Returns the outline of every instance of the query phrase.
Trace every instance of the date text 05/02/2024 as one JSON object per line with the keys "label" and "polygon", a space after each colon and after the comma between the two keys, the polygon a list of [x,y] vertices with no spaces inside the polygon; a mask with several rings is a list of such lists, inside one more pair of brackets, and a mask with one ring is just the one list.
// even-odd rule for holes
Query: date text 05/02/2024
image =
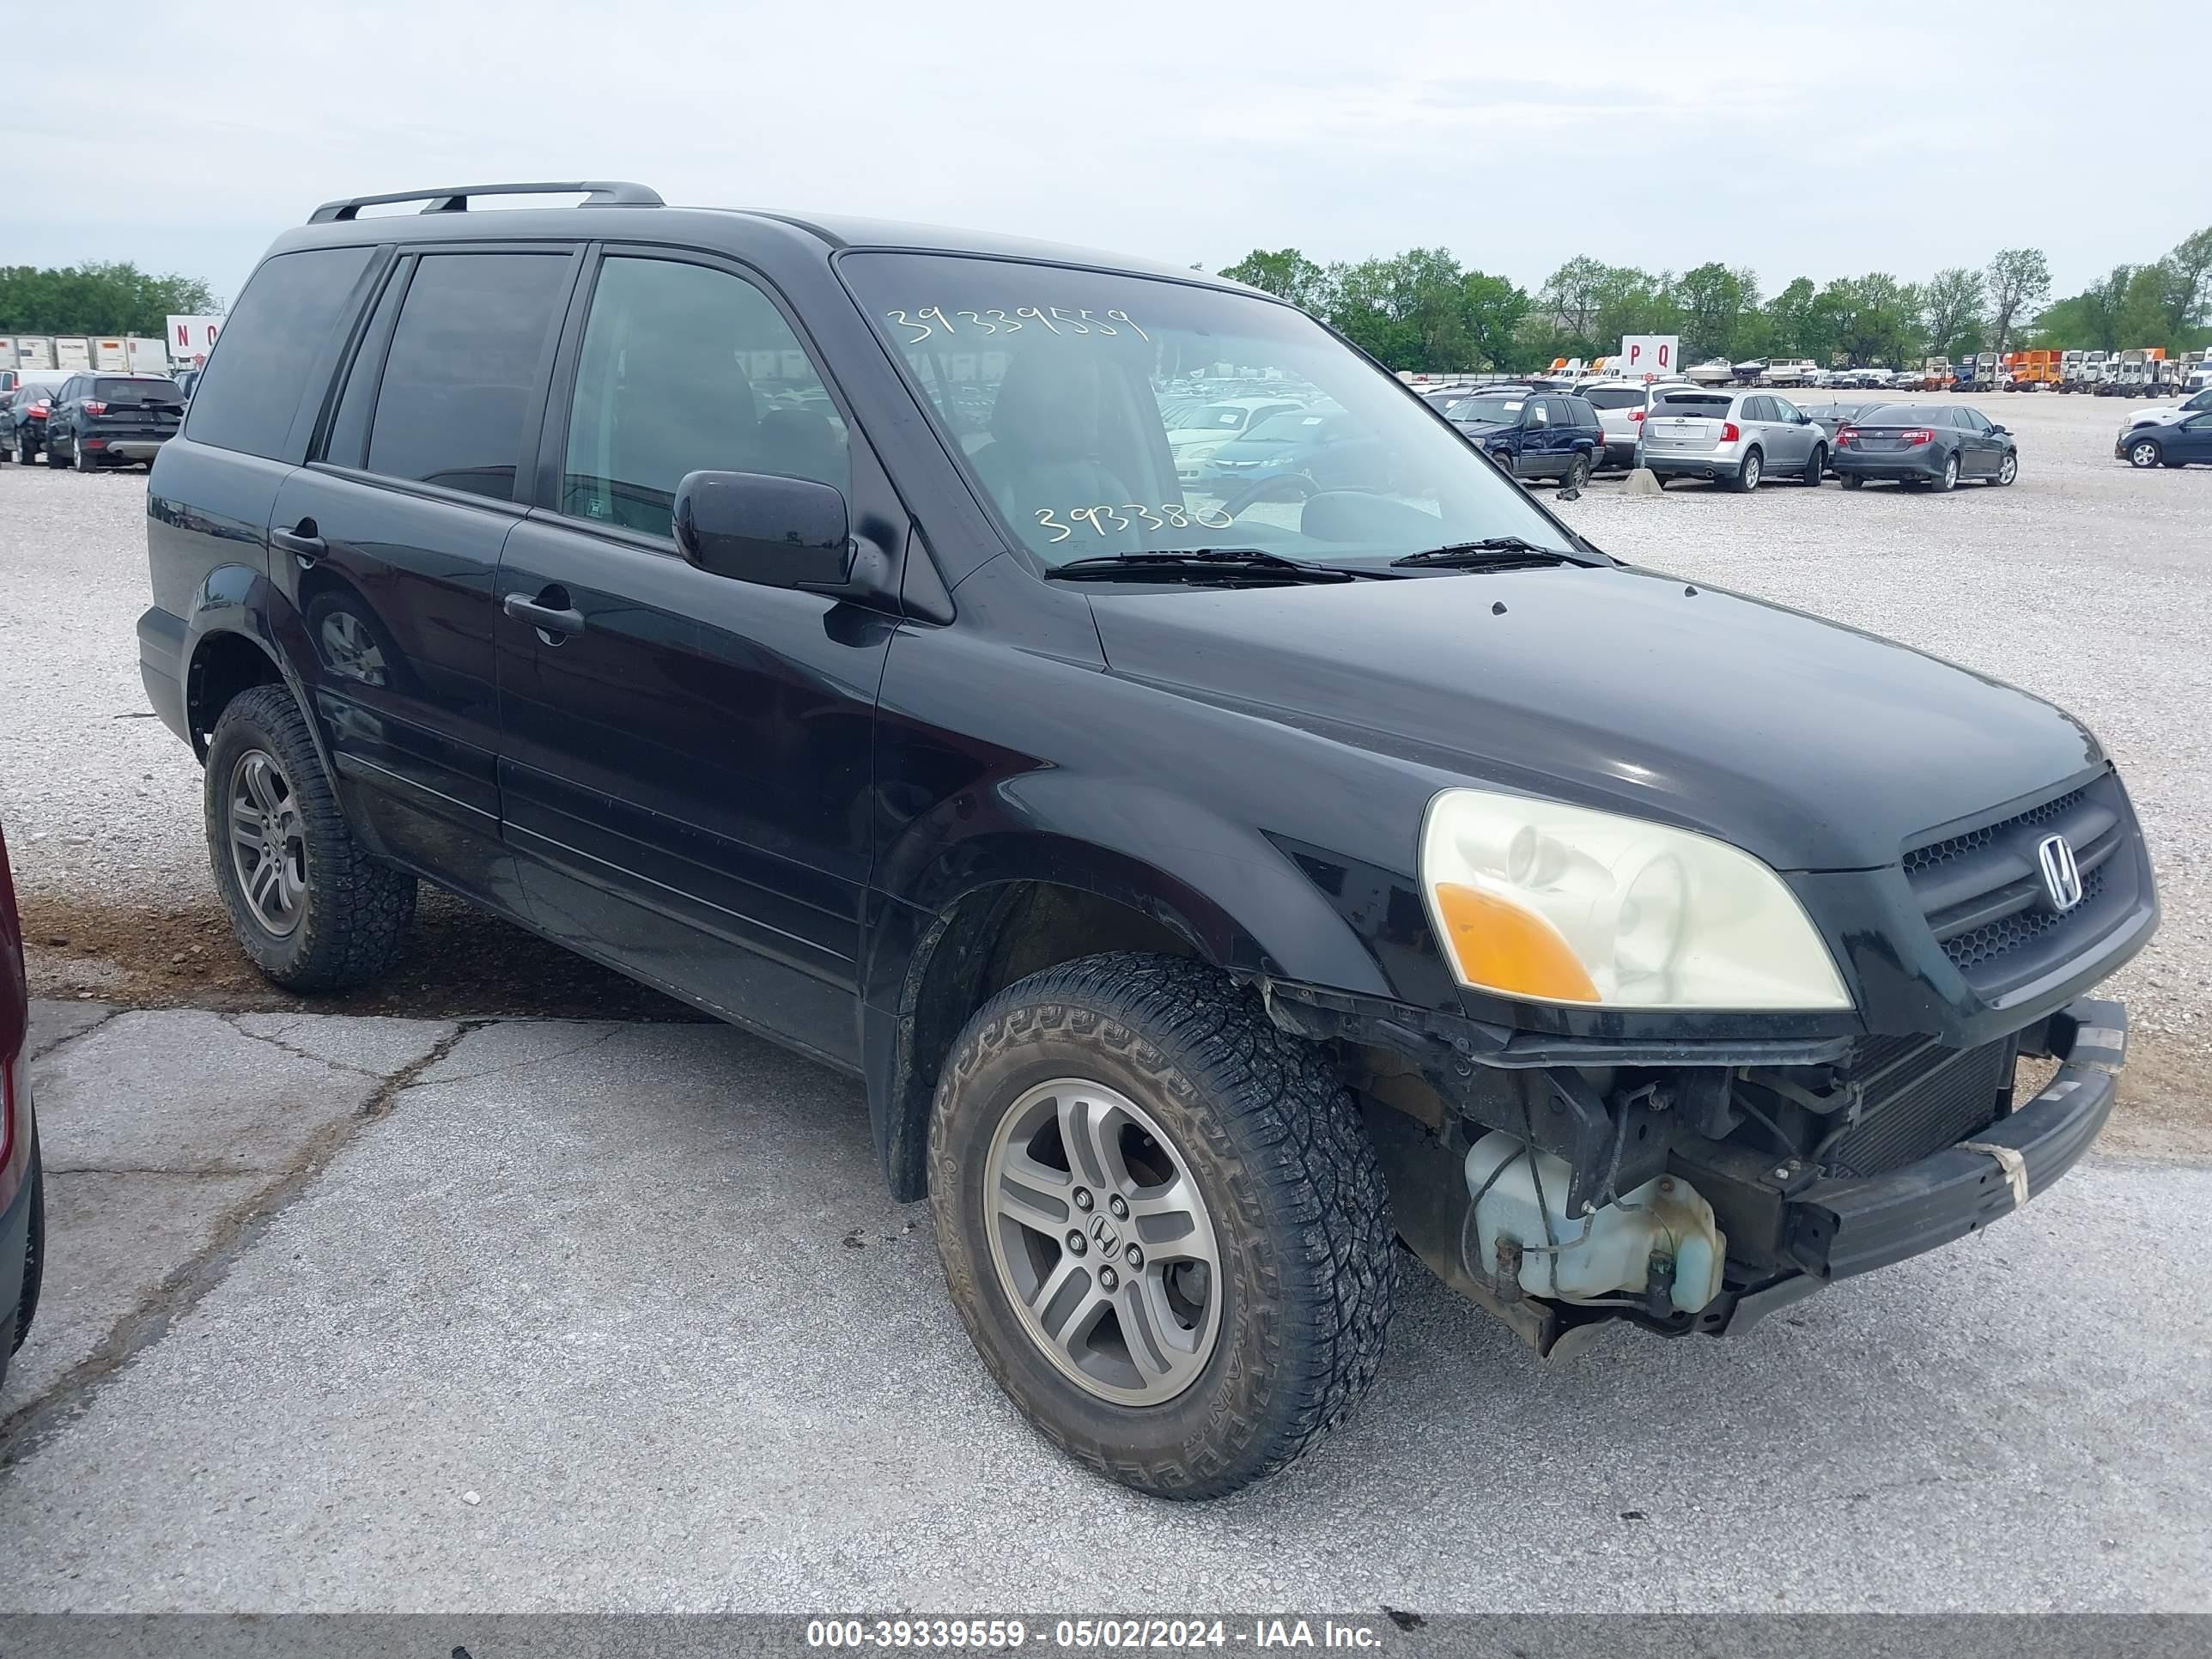
{"label": "date text 05/02/2024", "polygon": [[1008,1650],[1036,1645],[1063,1651],[1120,1651],[1243,1648],[1255,1650],[1327,1649],[1370,1651],[1382,1646],[1382,1632],[1368,1622],[1261,1616],[1241,1620],[1220,1618],[1063,1618],[1050,1622],[1018,1619],[872,1619],[849,1617],[809,1620],[805,1642],[814,1648]]}

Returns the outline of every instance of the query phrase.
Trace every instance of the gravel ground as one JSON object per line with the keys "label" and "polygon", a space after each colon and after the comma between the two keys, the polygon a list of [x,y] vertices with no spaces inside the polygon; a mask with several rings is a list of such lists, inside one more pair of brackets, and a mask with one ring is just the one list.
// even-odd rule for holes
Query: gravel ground
{"label": "gravel ground", "polygon": [[[2112,458],[2112,435],[2135,404],[2042,394],[1991,398],[1982,406],[2021,434],[2022,474],[2009,490],[1966,485],[1951,495],[1775,484],[1749,498],[1692,483],[1642,498],[1601,482],[1561,511],[1614,554],[1796,606],[1899,639],[2053,699],[2087,720],[2123,766],[2151,841],[2166,915],[2159,939],[2114,983],[2130,1000],[2138,1037],[2125,1103],[2148,1149],[2212,1152],[2212,470],[2136,472]],[[143,474],[81,475],[0,467],[0,809],[9,827],[41,990],[234,1008],[295,1006],[252,975],[228,940],[201,848],[198,770],[187,752],[145,710],[132,628],[146,601]],[[675,1005],[455,903],[428,897],[415,953],[394,985],[337,1006],[444,1015],[508,1012],[687,1018]]]}

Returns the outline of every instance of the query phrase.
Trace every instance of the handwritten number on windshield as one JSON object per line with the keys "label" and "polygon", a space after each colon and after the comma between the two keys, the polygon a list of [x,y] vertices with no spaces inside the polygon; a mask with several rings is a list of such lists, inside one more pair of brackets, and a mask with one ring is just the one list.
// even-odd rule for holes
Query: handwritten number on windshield
{"label": "handwritten number on windshield", "polygon": [[[1118,336],[1123,327],[1149,343],[1152,337],[1120,308],[1098,312],[1090,308],[1019,306],[1010,314],[1005,308],[962,309],[948,314],[940,305],[917,311],[893,310],[885,314],[909,333],[906,343],[915,346],[939,334],[979,333],[985,337],[1018,332],[1030,322],[1055,334]],[[964,320],[964,328],[955,324],[955,316]]]}
{"label": "handwritten number on windshield", "polygon": [[1194,525],[1212,529],[1228,528],[1234,521],[1231,516],[1215,508],[1194,507],[1181,503],[1164,503],[1156,507],[1127,501],[1117,507],[1105,503],[1065,509],[1066,523],[1052,509],[1036,509],[1034,516],[1040,527],[1053,532],[1048,544],[1062,543],[1073,536],[1075,525],[1087,524],[1100,538],[1130,527],[1130,520],[1124,514],[1135,514],[1143,521],[1142,533],[1152,534],[1164,528],[1187,529]]}

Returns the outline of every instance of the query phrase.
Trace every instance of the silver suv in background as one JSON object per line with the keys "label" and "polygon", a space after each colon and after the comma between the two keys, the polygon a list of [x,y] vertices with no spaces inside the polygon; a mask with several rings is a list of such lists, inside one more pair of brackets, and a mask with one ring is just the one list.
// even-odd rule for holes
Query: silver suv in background
{"label": "silver suv in background", "polygon": [[1656,398],[1670,392],[1696,392],[1702,389],[1692,383],[1651,383],[1638,380],[1617,379],[1595,380],[1580,388],[1577,394],[1596,408],[1605,435],[1605,448],[1598,464],[1602,467],[1625,468],[1633,466],[1644,422]]}
{"label": "silver suv in background", "polygon": [[1716,388],[1663,387],[1644,422],[1643,463],[1663,483],[1681,477],[1719,481],[1739,491],[1753,491],[1766,477],[1792,477],[1817,488],[1822,479],[1830,448],[1824,430],[1788,400],[1772,392]]}

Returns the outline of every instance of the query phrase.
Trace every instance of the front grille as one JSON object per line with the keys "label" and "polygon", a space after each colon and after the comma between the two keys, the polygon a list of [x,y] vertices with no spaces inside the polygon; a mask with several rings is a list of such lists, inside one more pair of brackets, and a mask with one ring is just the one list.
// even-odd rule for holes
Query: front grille
{"label": "front grille", "polygon": [[[1946,956],[1970,986],[1984,996],[1998,994],[2045,974],[2089,950],[2132,912],[2145,879],[2132,811],[2116,776],[2109,773],[2084,787],[2021,810],[2001,813],[1988,823],[1905,850],[1901,865],[1916,901]],[[2037,853],[2041,841],[2054,833],[2067,837],[2082,878],[2082,897],[2071,909],[2059,912],[2045,888]]]}
{"label": "front grille", "polygon": [[[2007,1038],[1967,1051],[1928,1044],[1879,1083],[1869,1079],[1869,1099],[1862,1121],[1831,1148],[1823,1161],[1835,1175],[1863,1177],[1884,1173],[1933,1154],[1985,1128],[1996,1117],[2014,1041]],[[1863,1059],[1853,1069],[1867,1077]]]}

